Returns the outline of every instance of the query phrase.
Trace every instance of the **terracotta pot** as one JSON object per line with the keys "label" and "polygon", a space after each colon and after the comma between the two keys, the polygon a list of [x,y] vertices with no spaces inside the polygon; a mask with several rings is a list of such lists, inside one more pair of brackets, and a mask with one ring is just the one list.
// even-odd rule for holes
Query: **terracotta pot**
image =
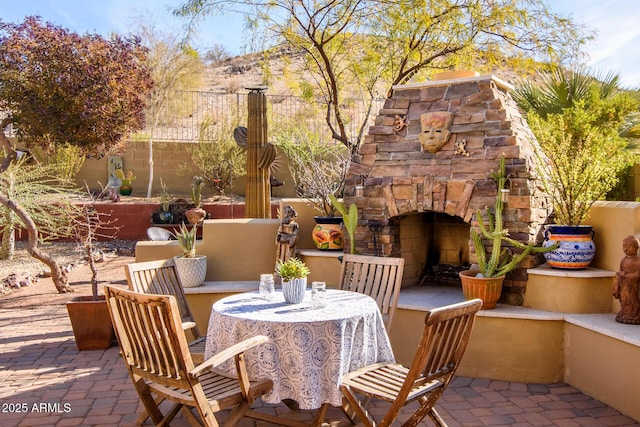
{"label": "terracotta pot", "polygon": [[94,301],[92,296],[85,296],[75,297],[66,304],[67,309],[71,322],[77,347],[79,351],[90,350],[107,349],[116,342],[115,338],[115,334],[104,295],[96,301]]}
{"label": "terracotta pot", "polygon": [[479,271],[475,270],[466,270],[459,273],[462,284],[462,289],[465,300],[470,300],[476,298],[480,298],[483,302],[482,309],[492,309],[496,307],[496,304],[501,295],[502,287],[505,276],[494,277],[492,278],[477,277]]}
{"label": "terracotta pot", "polygon": [[204,220],[205,219],[207,214],[205,210],[201,208],[190,208],[192,209],[188,209],[185,213],[185,216],[190,224],[197,224]]}
{"label": "terracotta pot", "polygon": [[343,217],[314,217],[316,225],[312,232],[312,237],[317,249],[324,250],[341,250],[344,248]]}

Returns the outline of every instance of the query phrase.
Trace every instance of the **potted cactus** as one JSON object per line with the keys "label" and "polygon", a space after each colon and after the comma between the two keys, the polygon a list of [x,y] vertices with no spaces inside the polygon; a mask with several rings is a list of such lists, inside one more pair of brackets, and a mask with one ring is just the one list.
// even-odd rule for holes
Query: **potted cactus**
{"label": "potted cactus", "polygon": [[202,189],[204,182],[202,177],[198,176],[194,176],[191,191],[191,198],[195,207],[189,209],[185,212],[185,216],[190,224],[197,224],[204,220],[207,214],[205,210],[201,207],[202,197]]}
{"label": "potted cactus", "polygon": [[122,169],[115,169],[114,174],[120,179],[121,183],[119,189],[120,195],[131,195],[132,191],[132,183],[136,178],[132,171],[128,171],[125,176],[125,174]]}
{"label": "potted cactus", "polygon": [[[488,223],[486,225],[481,211],[477,211],[478,226],[479,232],[475,229],[471,229],[471,237],[477,257],[477,269],[466,270],[459,273],[462,283],[462,288],[465,299],[479,298],[483,300],[482,309],[494,309],[501,295],[502,287],[506,274],[516,269],[521,261],[529,254],[546,252],[554,249],[556,247],[541,247],[530,244],[525,244],[509,237],[508,230],[503,228],[503,217],[504,201],[502,195],[504,191],[507,177],[505,170],[505,158],[501,157],[499,167],[499,171],[493,175],[498,185],[498,192],[495,204],[495,215],[487,209],[487,217]],[[487,254],[483,239],[490,241],[491,252]],[[517,249],[519,253],[514,255],[513,248]],[[505,243],[510,247],[503,247]]]}
{"label": "potted cactus", "polygon": [[[168,191],[166,184],[165,184],[161,178],[160,182],[161,186],[161,191],[159,195],[159,209],[152,213],[152,224],[170,224],[174,222],[174,218],[173,213],[171,209],[171,202],[173,197]],[[176,221],[177,224],[180,221]]]}

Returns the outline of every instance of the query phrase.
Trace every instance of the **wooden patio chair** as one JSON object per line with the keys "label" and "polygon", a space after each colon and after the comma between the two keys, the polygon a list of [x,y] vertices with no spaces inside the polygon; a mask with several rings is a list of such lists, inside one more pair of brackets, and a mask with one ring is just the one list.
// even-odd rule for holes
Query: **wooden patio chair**
{"label": "wooden patio chair", "polygon": [[191,337],[189,344],[189,348],[191,352],[195,363],[200,363],[204,361],[204,356],[206,340],[206,336],[201,335],[186,300],[185,294],[175,267],[175,262],[171,259],[163,260],[133,263],[124,266],[129,289],[140,293],[162,295],[171,295],[175,297],[177,302],[184,330],[190,331]]}
{"label": "wooden patio chair", "polygon": [[[224,425],[234,425],[244,416],[251,417],[255,412],[250,409],[255,399],[270,391],[272,387],[271,380],[248,381],[243,352],[268,341],[267,336],[257,336],[238,343],[218,353],[200,365],[195,366],[188,348],[175,296],[165,295],[146,295],[106,285],[105,294],[113,324],[127,369],[147,413],[156,425],[168,425],[180,410],[191,425],[219,426],[214,413],[227,409],[231,410]],[[238,376],[233,376],[216,369],[218,365],[231,358],[235,360]],[[158,402],[166,399],[175,403],[165,415],[161,412]],[[202,425],[190,409],[197,409]]]}
{"label": "wooden patio chair", "polygon": [[[392,425],[399,415],[402,408],[416,400],[420,406],[402,426],[417,426],[427,414],[436,426],[447,426],[434,407],[453,378],[466,348],[477,313],[483,304],[480,298],[468,301],[430,310],[425,317],[425,327],[413,361],[409,368],[393,363],[379,363],[370,365],[344,375],[340,387],[345,399],[343,408],[355,424],[356,417],[367,427],[384,427]],[[367,399],[377,399],[391,403],[382,420],[377,425],[358,395]]]}
{"label": "wooden patio chair", "polygon": [[390,330],[396,307],[401,286],[404,266],[404,258],[398,258],[345,254],[343,258],[339,282],[341,289],[363,293],[368,295],[375,299],[380,309],[386,328]]}

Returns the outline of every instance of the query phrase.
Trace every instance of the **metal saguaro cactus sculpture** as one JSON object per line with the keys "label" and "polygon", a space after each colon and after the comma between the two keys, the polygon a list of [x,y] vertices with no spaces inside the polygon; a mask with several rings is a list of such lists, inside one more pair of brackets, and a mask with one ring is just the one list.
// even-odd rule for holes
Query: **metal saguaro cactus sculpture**
{"label": "metal saguaro cactus sculpture", "polygon": [[271,218],[270,204],[269,165],[268,159],[275,148],[267,142],[267,105],[265,93],[266,87],[246,88],[250,91],[248,95],[247,155],[246,174],[246,209],[245,218]]}

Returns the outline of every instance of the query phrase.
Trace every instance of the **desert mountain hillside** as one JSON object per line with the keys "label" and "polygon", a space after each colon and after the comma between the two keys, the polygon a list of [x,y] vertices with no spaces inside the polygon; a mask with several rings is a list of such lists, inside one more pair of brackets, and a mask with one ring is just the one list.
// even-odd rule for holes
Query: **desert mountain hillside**
{"label": "desert mountain hillside", "polygon": [[[272,54],[267,59],[262,53],[255,53],[223,59],[207,66],[203,83],[203,90],[208,91],[234,93],[248,87],[267,86],[267,93],[274,95],[300,95],[300,83],[305,81],[312,82],[312,78],[308,72],[302,71],[303,66],[301,54],[282,49]],[[476,68],[481,74],[492,74],[512,84],[517,81],[518,73],[510,69],[499,69],[495,68],[488,71],[480,66]],[[380,95],[384,95],[388,89],[388,84],[382,82],[378,88]],[[418,80],[411,83],[416,83],[422,80]]]}

